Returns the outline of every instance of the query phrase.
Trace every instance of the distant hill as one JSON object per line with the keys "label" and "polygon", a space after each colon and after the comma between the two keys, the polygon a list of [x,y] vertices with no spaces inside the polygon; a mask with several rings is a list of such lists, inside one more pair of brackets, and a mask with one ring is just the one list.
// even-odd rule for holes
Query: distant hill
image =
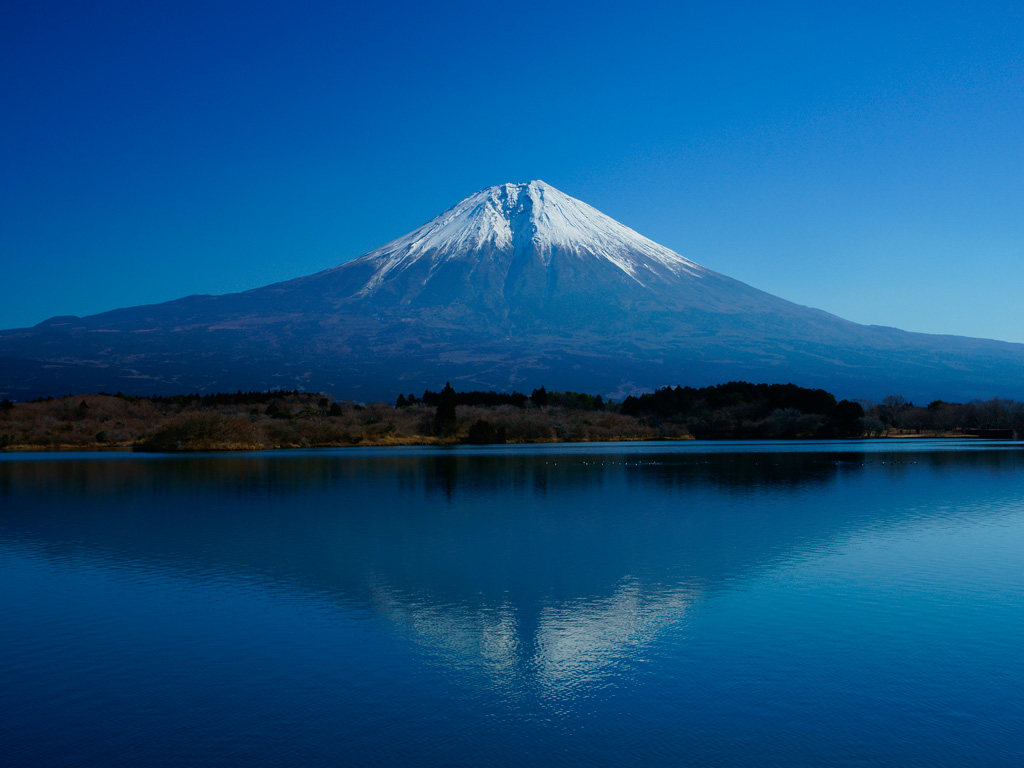
{"label": "distant hill", "polygon": [[393,398],[396,392],[418,392],[449,380],[460,389],[500,390],[550,388],[600,393],[615,398],[681,381],[696,386],[735,380],[785,382],[828,389],[842,398],[900,393],[913,400],[1024,397],[1024,345],[962,337],[929,335],[853,323],[816,309],[797,305],[700,266],[542,182],[498,185],[478,192],[416,230],[357,259],[320,273],[236,294],[189,297],[167,303],[121,309],[87,317],[56,317],[31,328],[0,331],[0,397],[23,398],[79,391],[119,391],[149,394],[285,388],[321,391],[362,400]]}

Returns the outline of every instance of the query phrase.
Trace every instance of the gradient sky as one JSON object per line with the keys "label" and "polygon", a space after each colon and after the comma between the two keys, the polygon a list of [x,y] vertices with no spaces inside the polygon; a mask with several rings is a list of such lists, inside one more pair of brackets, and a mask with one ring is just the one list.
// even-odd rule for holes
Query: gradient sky
{"label": "gradient sky", "polygon": [[703,265],[785,298],[865,323],[1024,342],[1024,3],[394,3],[248,2],[7,2],[0,11],[0,168],[0,328],[28,326],[58,314],[88,314],[194,294],[237,291],[330,268],[403,234],[484,186],[539,178]]}

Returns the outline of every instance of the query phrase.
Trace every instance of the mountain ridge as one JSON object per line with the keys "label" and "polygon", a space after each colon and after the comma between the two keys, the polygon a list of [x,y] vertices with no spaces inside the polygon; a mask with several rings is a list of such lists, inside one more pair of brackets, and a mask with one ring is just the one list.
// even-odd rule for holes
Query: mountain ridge
{"label": "mountain ridge", "polygon": [[496,185],[474,193],[418,228],[357,258],[311,275],[232,294],[191,296],[164,303],[117,309],[83,318],[57,316],[32,328],[0,331],[0,357],[8,361],[0,378],[1,395],[67,394],[71,381],[110,382],[102,389],[158,393],[265,388],[298,388],[369,399],[457,381],[465,388],[504,389],[542,385],[617,396],[682,383],[698,386],[738,379],[822,387],[845,397],[880,397],[897,391],[914,399],[965,399],[1024,395],[1024,345],[954,336],[936,336],[857,324],[815,308],[795,304],[697,264],[537,179],[529,183]]}

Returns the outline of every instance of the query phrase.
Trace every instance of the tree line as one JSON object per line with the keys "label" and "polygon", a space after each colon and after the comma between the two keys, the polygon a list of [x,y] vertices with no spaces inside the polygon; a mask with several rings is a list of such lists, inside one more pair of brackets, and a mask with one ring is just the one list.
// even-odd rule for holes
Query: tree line
{"label": "tree line", "polygon": [[697,439],[798,438],[839,438],[859,436],[863,432],[861,423],[864,413],[862,405],[846,400],[837,402],[835,396],[825,390],[804,388],[793,384],[756,384],[740,381],[699,388],[678,386],[663,388],[651,393],[627,397],[621,404],[622,413],[639,417],[649,424],[676,424]]}
{"label": "tree line", "polygon": [[19,403],[0,399],[0,449],[131,447],[159,450],[212,450],[349,445],[470,444],[670,439],[843,438],[907,435],[939,435],[1005,438],[1024,436],[1024,404],[1006,398],[955,404],[937,400],[920,407],[895,394],[878,402],[837,400],[830,392],[787,384],[729,383],[706,387],[666,387],[616,402],[597,395],[539,387],[529,393],[459,392],[448,383],[439,391],[426,390],[421,397],[403,394],[393,403],[361,404],[293,390],[138,397],[121,393],[45,398]]}
{"label": "tree line", "polygon": [[820,389],[809,389],[790,384],[757,384],[738,382],[700,388],[676,386],[626,398],[620,403],[604,400],[603,396],[569,391],[549,391],[543,386],[533,390],[529,397],[520,392],[506,393],[474,391],[458,392],[448,382],[441,391],[426,390],[422,397],[399,395],[395,407],[403,409],[425,406],[435,408],[430,430],[438,438],[453,439],[463,429],[462,441],[470,443],[501,443],[507,440],[510,416],[506,412],[500,425],[484,417],[476,417],[466,431],[459,421],[457,407],[509,407],[513,409],[549,412],[585,412],[615,414],[630,420],[632,432],[640,430],[653,437],[740,438],[805,438],[856,437],[863,433],[864,409],[860,404],[845,400],[838,402],[832,394]]}
{"label": "tree line", "polygon": [[1015,439],[1024,434],[1024,403],[1010,399],[994,398],[986,401],[976,400],[966,403],[952,403],[941,400],[933,400],[926,406],[918,406],[907,400],[900,394],[886,396],[880,403],[865,403],[865,415],[863,421],[864,434],[870,436],[890,434],[894,432],[909,434],[941,433],[1011,438]]}
{"label": "tree line", "polygon": [[[1024,433],[1024,404],[1000,398],[961,404],[937,400],[924,407],[915,406],[900,395],[890,395],[880,402],[839,400],[827,390],[806,388],[793,384],[757,384],[741,381],[697,388],[688,386],[664,387],[653,392],[629,396],[619,403],[584,393],[548,391],[544,386],[533,390],[529,397],[520,392],[506,393],[455,390],[449,382],[438,393],[427,389],[421,398],[398,396],[397,407],[431,406],[436,409],[432,425],[433,435],[450,438],[460,430],[456,406],[509,407],[520,409],[550,409],[612,413],[634,419],[640,428],[660,437],[690,436],[699,439],[825,439],[871,437],[895,434],[957,434],[990,437],[1015,437]],[[467,442],[503,442],[501,431],[484,419],[477,419],[464,437]]]}

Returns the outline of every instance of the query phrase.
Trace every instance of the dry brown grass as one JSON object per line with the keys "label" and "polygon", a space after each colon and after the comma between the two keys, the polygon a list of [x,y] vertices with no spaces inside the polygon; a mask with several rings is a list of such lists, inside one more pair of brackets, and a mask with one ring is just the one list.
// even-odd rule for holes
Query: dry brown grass
{"label": "dry brown grass", "polygon": [[400,409],[382,402],[362,406],[351,402],[332,403],[321,395],[292,394],[275,398],[273,409],[264,404],[220,405],[183,404],[170,401],[105,395],[78,395],[52,400],[12,404],[0,409],[0,450],[87,450],[122,447],[165,452],[266,449],[366,445],[375,446],[455,444],[466,441],[470,426],[480,419],[490,423],[512,443],[654,439],[686,436],[660,434],[635,418],[612,411],[585,411],[559,407],[457,406],[458,431],[445,439],[433,435],[434,407],[418,404]]}

